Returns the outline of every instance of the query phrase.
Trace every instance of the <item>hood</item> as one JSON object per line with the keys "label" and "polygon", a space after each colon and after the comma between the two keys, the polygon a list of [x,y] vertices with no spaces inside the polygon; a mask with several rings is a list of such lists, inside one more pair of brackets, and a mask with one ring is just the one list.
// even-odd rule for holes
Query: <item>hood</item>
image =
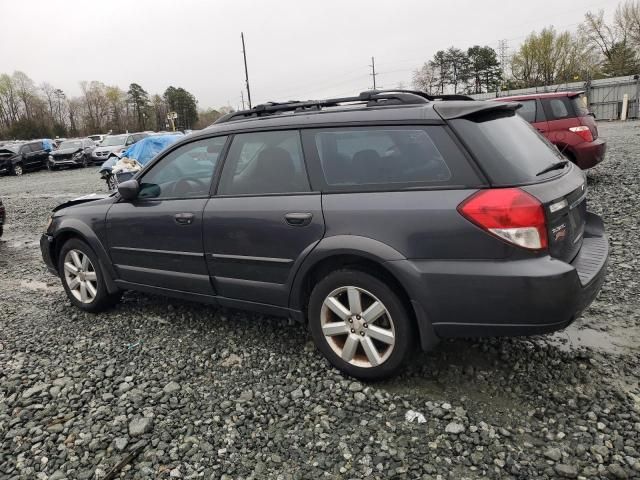
{"label": "hood", "polygon": [[100,146],[96,147],[94,151],[97,152],[113,152],[121,150],[125,148],[124,145],[118,145],[116,146]]}
{"label": "hood", "polygon": [[11,158],[15,156],[18,156],[19,154],[11,150],[7,149],[0,148],[0,158],[2,159]]}
{"label": "hood", "polygon": [[76,198],[60,204],[51,211],[55,212],[64,208],[84,203],[100,200],[110,197],[112,194],[106,193],[108,194],[101,194],[94,193]]}
{"label": "hood", "polygon": [[51,152],[52,156],[57,157],[55,156],[60,156],[72,154],[77,152],[82,151],[82,148],[64,148],[66,149],[61,149]]}

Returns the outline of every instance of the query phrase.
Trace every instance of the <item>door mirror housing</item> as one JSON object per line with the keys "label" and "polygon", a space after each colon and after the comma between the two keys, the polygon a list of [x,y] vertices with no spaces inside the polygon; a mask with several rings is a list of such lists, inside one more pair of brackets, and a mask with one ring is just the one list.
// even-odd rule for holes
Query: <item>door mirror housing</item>
{"label": "door mirror housing", "polygon": [[118,187],[118,191],[120,195],[123,199],[127,201],[131,201],[137,198],[139,191],[140,187],[138,181],[135,179],[131,179],[126,181],[119,184]]}

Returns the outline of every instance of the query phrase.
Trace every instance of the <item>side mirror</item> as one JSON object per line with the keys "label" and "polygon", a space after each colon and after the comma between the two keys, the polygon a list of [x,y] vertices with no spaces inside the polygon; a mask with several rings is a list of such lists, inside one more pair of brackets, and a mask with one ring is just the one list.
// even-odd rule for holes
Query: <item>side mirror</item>
{"label": "side mirror", "polygon": [[118,191],[120,195],[123,199],[127,201],[131,201],[137,198],[139,191],[140,187],[138,181],[135,179],[131,179],[126,181],[119,184],[118,187]]}

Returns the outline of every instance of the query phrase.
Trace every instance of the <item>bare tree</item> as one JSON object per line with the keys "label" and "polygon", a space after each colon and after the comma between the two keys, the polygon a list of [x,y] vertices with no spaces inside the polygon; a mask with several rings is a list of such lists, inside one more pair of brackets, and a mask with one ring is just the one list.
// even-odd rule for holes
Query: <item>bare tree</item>
{"label": "bare tree", "polygon": [[413,72],[413,81],[412,81],[414,88],[425,92],[429,94],[436,94],[439,80],[435,67],[426,62],[421,68]]}

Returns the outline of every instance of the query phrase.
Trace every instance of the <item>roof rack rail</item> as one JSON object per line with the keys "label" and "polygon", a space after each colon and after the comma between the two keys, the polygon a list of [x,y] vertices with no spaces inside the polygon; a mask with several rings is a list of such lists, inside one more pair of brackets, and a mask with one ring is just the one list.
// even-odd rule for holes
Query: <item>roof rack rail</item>
{"label": "roof rack rail", "polygon": [[214,124],[224,123],[235,120],[272,115],[277,113],[288,112],[301,112],[313,110],[320,110],[327,107],[334,107],[344,104],[366,104],[366,106],[399,105],[421,104],[437,100],[472,100],[472,98],[462,95],[437,95],[433,96],[421,91],[398,89],[372,90],[362,92],[356,96],[319,100],[276,102],[270,102],[258,105],[251,109],[232,112],[217,119]]}

